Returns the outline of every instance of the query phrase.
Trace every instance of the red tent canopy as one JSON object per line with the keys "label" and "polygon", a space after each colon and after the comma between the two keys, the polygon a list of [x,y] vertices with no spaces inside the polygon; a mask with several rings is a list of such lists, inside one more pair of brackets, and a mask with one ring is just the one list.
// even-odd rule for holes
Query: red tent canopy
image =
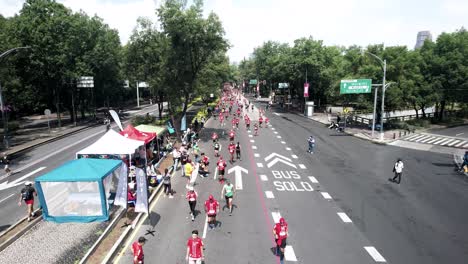
{"label": "red tent canopy", "polygon": [[143,141],[147,144],[157,136],[156,133],[141,132],[131,125],[128,125],[124,130],[119,132],[119,133],[125,137],[136,140]]}

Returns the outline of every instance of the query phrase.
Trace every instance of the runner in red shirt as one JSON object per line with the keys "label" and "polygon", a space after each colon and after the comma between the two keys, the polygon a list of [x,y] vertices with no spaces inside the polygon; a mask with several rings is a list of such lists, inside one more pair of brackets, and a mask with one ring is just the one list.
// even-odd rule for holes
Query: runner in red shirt
{"label": "runner in red shirt", "polygon": [[265,127],[268,128],[269,118],[267,117],[265,117]]}
{"label": "runner in red shirt", "polygon": [[208,219],[208,222],[210,230],[217,226],[216,216],[219,210],[219,206],[218,202],[214,199],[213,195],[210,195],[208,200],[206,201],[205,202],[205,211],[207,215]]}
{"label": "runner in red shirt", "polygon": [[203,254],[204,245],[202,239],[198,237],[198,230],[193,230],[192,233],[192,237],[188,239],[187,243],[186,260],[187,260],[189,264],[201,264],[204,259],[204,252]]}
{"label": "runner in red shirt", "polygon": [[222,113],[220,113],[219,118],[220,122],[220,126],[224,126],[224,117]]}
{"label": "runner in red shirt", "polygon": [[214,144],[218,139],[218,136],[216,132],[213,132],[211,137],[213,141]]}
{"label": "runner in red shirt", "polygon": [[234,143],[235,142],[231,142],[228,147],[229,152],[231,157],[231,163],[235,162],[234,161],[234,154],[236,147]]}
{"label": "runner in red shirt", "polygon": [[135,264],[143,264],[144,262],[144,258],[143,247],[144,243],[145,245],[146,239],[145,237],[139,237],[138,241],[136,241],[132,244],[133,262]]}
{"label": "runner in red shirt", "polygon": [[255,123],[254,126],[254,131],[255,131],[254,135],[257,136],[258,134],[258,123]]}
{"label": "runner in red shirt", "polygon": [[285,220],[284,218],[280,218],[279,223],[276,223],[273,229],[273,233],[275,237],[276,247],[276,253],[277,257],[279,254],[280,258],[280,262],[283,263],[284,255],[284,250],[286,246],[286,240],[288,236],[288,225]]}
{"label": "runner in red shirt", "polygon": [[232,129],[229,133],[229,137],[230,141],[234,141],[235,133]]}
{"label": "runner in red shirt", "polygon": [[193,222],[195,218],[195,214],[196,200],[198,195],[197,194],[194,190],[194,188],[193,186],[189,186],[188,189],[188,191],[186,195],[186,199],[187,199],[189,204],[191,217],[191,218]]}
{"label": "runner in red shirt", "polygon": [[249,132],[250,130],[250,122],[251,124],[250,118],[247,117],[245,121],[246,125],[246,128]]}
{"label": "runner in red shirt", "polygon": [[259,118],[259,126],[261,129],[263,121],[263,117],[261,115]]}
{"label": "runner in red shirt", "polygon": [[231,122],[232,124],[232,128],[235,129],[236,125],[236,119],[234,116]]}
{"label": "runner in red shirt", "polygon": [[201,153],[202,159],[202,163],[206,166],[210,165],[209,164],[209,158],[206,154],[205,156],[205,153]]}
{"label": "runner in red shirt", "polygon": [[235,121],[236,119],[236,129],[239,129],[240,118],[236,118]]}
{"label": "runner in red shirt", "polygon": [[241,106],[239,105],[236,112],[237,112],[237,116],[240,117],[241,111],[240,110]]}
{"label": "runner in red shirt", "polygon": [[218,172],[220,177],[219,178],[219,179],[221,182],[225,180],[224,179],[225,169],[227,165],[225,161],[221,155],[217,163]]}

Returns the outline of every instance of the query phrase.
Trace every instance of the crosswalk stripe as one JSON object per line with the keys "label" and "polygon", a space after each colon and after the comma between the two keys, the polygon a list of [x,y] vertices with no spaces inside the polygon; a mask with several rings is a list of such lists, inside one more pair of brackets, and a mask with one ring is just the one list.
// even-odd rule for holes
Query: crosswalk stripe
{"label": "crosswalk stripe", "polygon": [[423,137],[426,135],[420,135],[417,137],[415,137],[409,140],[410,141],[415,141],[415,140]]}
{"label": "crosswalk stripe", "polygon": [[459,143],[454,146],[454,147],[458,147],[466,143],[467,143],[467,141],[463,141]]}
{"label": "crosswalk stripe", "polygon": [[445,142],[442,144],[440,145],[449,145],[447,144],[454,142],[452,141],[456,141],[456,139],[450,139],[449,141]]}
{"label": "crosswalk stripe", "polygon": [[447,144],[447,146],[451,146],[460,142],[460,140],[456,140],[454,141],[449,144]]}
{"label": "crosswalk stripe", "polygon": [[468,144],[467,144],[462,147],[467,148],[468,148]]}
{"label": "crosswalk stripe", "polygon": [[448,142],[452,140],[450,139],[444,138],[443,140],[438,142],[439,143],[435,143],[433,144],[443,145]]}
{"label": "crosswalk stripe", "polygon": [[440,138],[439,137],[435,137],[435,138],[425,143],[432,144],[434,142],[439,140]]}
{"label": "crosswalk stripe", "polygon": [[443,139],[440,139],[432,143],[433,144],[438,144],[443,141],[445,140],[445,138],[441,138]]}
{"label": "crosswalk stripe", "polygon": [[424,135],[424,136],[414,141],[417,142],[422,142],[420,141],[425,140],[431,137],[427,135]]}
{"label": "crosswalk stripe", "polygon": [[409,140],[419,136],[421,134],[415,134],[413,135],[412,135],[406,138],[406,140]]}
{"label": "crosswalk stripe", "polygon": [[429,137],[421,141],[419,142],[421,143],[426,143],[426,142],[431,140],[435,138],[433,137]]}

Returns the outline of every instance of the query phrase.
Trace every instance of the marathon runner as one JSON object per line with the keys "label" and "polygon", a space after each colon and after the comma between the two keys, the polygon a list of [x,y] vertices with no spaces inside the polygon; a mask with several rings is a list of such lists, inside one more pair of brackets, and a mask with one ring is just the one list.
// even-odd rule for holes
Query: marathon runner
{"label": "marathon runner", "polygon": [[195,214],[196,200],[198,196],[196,192],[195,193],[194,188],[193,186],[189,186],[188,189],[188,191],[186,195],[186,199],[188,200],[190,211],[191,216],[191,220],[194,221],[195,217]]}
{"label": "marathon runner", "polygon": [[280,257],[280,263],[283,264],[284,262],[284,252],[286,245],[286,240],[288,236],[288,225],[285,220],[284,218],[280,218],[279,223],[276,223],[273,229],[273,233],[275,237],[276,246],[276,250],[275,254]]}
{"label": "marathon runner", "polygon": [[[221,197],[225,196],[224,197],[226,202],[226,206],[229,210],[229,214],[231,217],[232,213],[232,203],[233,197],[235,193],[234,185],[231,184],[229,180],[226,180],[226,182],[222,190]],[[223,209],[224,211],[224,206]]]}
{"label": "marathon runner", "polygon": [[218,202],[214,199],[213,195],[210,195],[207,201],[205,201],[205,211],[207,215],[208,219],[208,222],[210,230],[217,226],[216,216],[219,209],[219,205]]}
{"label": "marathon runner", "polygon": [[238,141],[237,144],[235,148],[236,148],[236,159],[241,160],[241,149],[240,144]]}
{"label": "marathon runner", "polygon": [[234,153],[236,149],[236,144],[235,146],[234,142],[230,142],[229,147],[228,145],[228,149],[230,154],[231,159],[230,160],[232,164],[234,161]]}
{"label": "marathon runner", "polygon": [[224,177],[226,165],[227,165],[225,161],[224,161],[222,156],[220,156],[220,158],[217,163],[218,172],[220,177],[219,178],[219,179],[222,183],[224,181]]}
{"label": "marathon runner", "polygon": [[189,264],[201,264],[204,259],[204,255],[203,251],[204,249],[204,245],[202,239],[198,237],[198,230],[193,230],[192,233],[192,237],[188,239],[187,243],[186,260],[187,260]]}

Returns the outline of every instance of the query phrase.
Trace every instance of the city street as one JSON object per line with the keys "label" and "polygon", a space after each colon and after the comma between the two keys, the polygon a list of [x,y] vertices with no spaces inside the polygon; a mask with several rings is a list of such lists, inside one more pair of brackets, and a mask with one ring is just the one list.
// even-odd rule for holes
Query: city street
{"label": "city street", "polygon": [[[378,145],[329,130],[322,125],[295,114],[280,112],[270,112],[266,114],[271,120],[272,128],[260,129],[260,136],[254,136],[246,131],[242,120],[236,136],[243,148],[243,159],[227,166],[227,171],[237,164],[249,172],[242,174],[242,189],[238,190],[234,199],[235,209],[232,217],[226,211],[219,214],[220,227],[206,231],[204,212],[198,215],[194,223],[190,222],[188,205],[185,199],[185,190],[186,179],[180,178],[180,170],[175,173],[173,185],[177,193],[173,199],[161,197],[152,209],[150,217],[131,238],[128,244],[139,236],[147,234],[148,241],[145,246],[146,262],[184,263],[186,241],[193,229],[198,229],[205,240],[206,263],[243,263],[271,263],[276,260],[270,249],[275,245],[271,231],[274,223],[281,215],[289,224],[290,235],[286,252],[286,260],[301,263],[373,263],[378,262],[399,263],[464,263],[468,255],[466,248],[468,233],[463,221],[468,215],[461,207],[468,199],[466,191],[468,181],[460,175],[453,173],[450,156],[389,146]],[[197,209],[203,212],[203,203],[211,193],[219,200],[222,185],[215,181],[212,174],[207,178],[198,178],[195,188],[199,195]],[[212,131],[220,132],[219,121],[210,119],[203,134],[202,149],[209,153],[212,163],[210,167],[213,172],[215,159],[212,153],[211,140],[207,141]],[[392,168],[396,158],[402,158],[405,164],[402,183],[398,185],[387,180],[393,176]],[[316,152],[312,154],[307,153],[307,137],[312,134],[317,140]],[[122,263],[129,263],[131,256],[128,245],[117,258]],[[226,139],[221,139],[223,157],[228,156]],[[237,186],[240,180],[232,170],[228,177]],[[153,228],[157,231],[154,237],[146,231]],[[223,198],[219,203],[224,206]]]}

